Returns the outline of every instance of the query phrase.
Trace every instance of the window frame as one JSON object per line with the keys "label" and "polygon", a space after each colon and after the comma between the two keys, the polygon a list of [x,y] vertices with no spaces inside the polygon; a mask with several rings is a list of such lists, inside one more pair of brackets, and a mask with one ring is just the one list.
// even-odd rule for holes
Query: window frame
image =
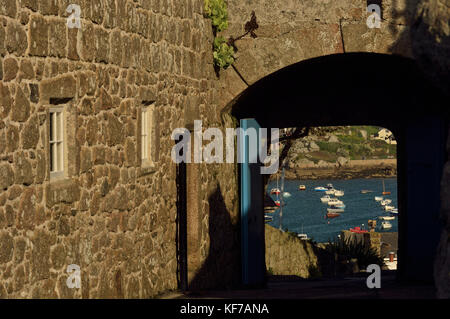
{"label": "window frame", "polygon": [[[51,181],[64,179],[67,175],[67,136],[66,127],[67,123],[66,116],[66,110],[65,106],[53,106],[49,108],[48,115],[49,122],[48,129],[49,127],[48,138],[48,148],[50,180]],[[55,157],[57,165],[55,169]],[[58,113],[60,115],[59,120],[57,115]],[[53,145],[57,145],[54,148]]]}
{"label": "window frame", "polygon": [[153,121],[154,119],[154,103],[148,105],[142,106],[141,111],[140,122],[140,142],[141,146],[140,155],[140,159],[141,167],[145,168],[148,167],[154,167],[155,164],[153,156],[152,147],[153,149],[154,125]]}

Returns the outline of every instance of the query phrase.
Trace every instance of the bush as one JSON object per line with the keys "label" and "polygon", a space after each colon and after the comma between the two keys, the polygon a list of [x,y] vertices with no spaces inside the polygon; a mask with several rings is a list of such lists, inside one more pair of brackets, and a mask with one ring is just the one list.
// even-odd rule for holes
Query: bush
{"label": "bush", "polygon": [[360,269],[365,269],[368,265],[372,264],[376,264],[381,267],[384,262],[382,257],[371,247],[367,246],[361,241],[346,239],[348,240],[339,239],[339,238],[331,242],[326,246],[326,250],[331,254],[336,254],[341,257],[345,258],[349,260],[355,257],[358,261],[358,265]]}

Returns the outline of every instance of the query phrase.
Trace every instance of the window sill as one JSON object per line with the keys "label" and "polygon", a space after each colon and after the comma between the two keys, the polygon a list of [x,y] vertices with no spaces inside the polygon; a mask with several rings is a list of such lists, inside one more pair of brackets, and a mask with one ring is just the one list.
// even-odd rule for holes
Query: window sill
{"label": "window sill", "polygon": [[64,171],[60,172],[51,172],[50,175],[50,183],[54,183],[63,182],[69,180],[69,179],[64,173]]}
{"label": "window sill", "polygon": [[137,176],[140,177],[151,174],[155,173],[157,170],[155,163],[145,162],[144,162],[140,165],[142,166],[138,168]]}

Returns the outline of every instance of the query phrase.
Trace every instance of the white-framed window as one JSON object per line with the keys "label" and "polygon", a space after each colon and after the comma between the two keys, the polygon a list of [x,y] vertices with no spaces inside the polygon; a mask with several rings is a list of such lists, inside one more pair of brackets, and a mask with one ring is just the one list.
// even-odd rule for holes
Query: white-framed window
{"label": "white-framed window", "polygon": [[65,159],[65,130],[64,107],[59,107],[57,108],[49,108],[49,117],[50,121],[49,126],[50,130],[49,138],[50,178],[59,178],[64,176],[66,160]]}
{"label": "white-framed window", "polygon": [[142,108],[141,115],[141,165],[144,166],[152,165],[153,163],[151,148],[152,146],[152,131],[153,127],[152,123],[153,119],[153,109],[151,105],[150,106],[146,106]]}

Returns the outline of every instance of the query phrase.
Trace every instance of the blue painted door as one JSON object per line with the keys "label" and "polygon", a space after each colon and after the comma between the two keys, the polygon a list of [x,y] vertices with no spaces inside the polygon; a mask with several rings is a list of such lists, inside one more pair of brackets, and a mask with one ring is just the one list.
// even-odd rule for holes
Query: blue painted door
{"label": "blue painted door", "polygon": [[[263,177],[260,171],[261,165],[254,151],[259,149],[259,136],[256,140],[256,143],[246,134],[238,134],[238,152],[240,159],[241,215],[241,236],[242,278],[243,284],[247,286],[263,286],[265,279],[265,256],[263,199],[264,192]],[[241,119],[240,126],[243,130],[246,133],[254,129],[258,132],[260,127],[258,123],[253,119]]]}

